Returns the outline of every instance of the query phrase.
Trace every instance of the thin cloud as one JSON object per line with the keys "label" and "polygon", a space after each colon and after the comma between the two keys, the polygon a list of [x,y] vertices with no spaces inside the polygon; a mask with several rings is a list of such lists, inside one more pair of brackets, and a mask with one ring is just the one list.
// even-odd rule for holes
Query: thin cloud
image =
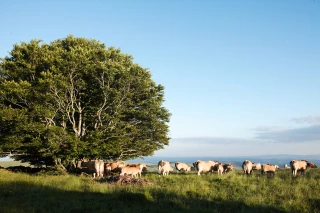
{"label": "thin cloud", "polygon": [[309,141],[316,141],[320,142],[320,125],[313,125],[307,127],[291,129],[279,131],[274,131],[260,132],[258,133],[256,138],[259,139],[266,140],[270,140],[275,142],[288,143],[299,143]]}
{"label": "thin cloud", "polygon": [[226,144],[243,143],[247,143],[258,142],[258,140],[254,139],[246,139],[236,138],[218,137],[189,137],[187,138],[173,138],[171,141],[174,143],[179,143],[190,144],[188,143],[197,144]]}
{"label": "thin cloud", "polygon": [[263,126],[255,128],[252,130],[259,132],[270,132],[279,131],[283,131],[284,129],[280,127],[276,126]]}
{"label": "thin cloud", "polygon": [[314,124],[312,125],[316,124],[320,124],[320,116],[318,115],[312,115],[310,116],[306,116],[293,118],[292,121],[296,122],[297,123],[301,123]]}

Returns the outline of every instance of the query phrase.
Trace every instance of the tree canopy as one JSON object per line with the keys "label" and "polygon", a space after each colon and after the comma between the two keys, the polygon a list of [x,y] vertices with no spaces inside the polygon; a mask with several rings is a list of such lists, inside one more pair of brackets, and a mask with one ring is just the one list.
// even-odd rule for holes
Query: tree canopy
{"label": "tree canopy", "polygon": [[153,155],[154,151],[161,149],[169,142],[168,134],[169,130],[168,125],[170,114],[168,110],[162,106],[164,99],[164,87],[151,79],[151,73],[146,69],[133,62],[133,57],[113,47],[108,47],[96,40],[76,37],[70,35],[65,38],[53,41],[48,45],[39,40],[32,40],[28,43],[24,42],[14,45],[10,55],[5,57],[0,64],[0,151],[12,151],[23,153],[31,159],[43,159],[52,160],[61,159],[66,161],[81,158],[120,159],[125,160],[145,156]]}

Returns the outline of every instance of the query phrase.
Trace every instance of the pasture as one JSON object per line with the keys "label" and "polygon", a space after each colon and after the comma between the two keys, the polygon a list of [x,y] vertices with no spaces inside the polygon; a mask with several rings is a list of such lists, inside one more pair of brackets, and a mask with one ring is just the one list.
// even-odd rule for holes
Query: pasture
{"label": "pasture", "polygon": [[305,175],[293,179],[290,170],[279,169],[274,178],[255,172],[252,176],[248,177],[238,170],[219,176],[215,173],[211,174],[204,174],[199,178],[195,172],[183,173],[172,172],[166,177],[160,176],[152,170],[144,173],[142,178],[153,184],[133,185],[121,185],[107,183],[106,178],[94,179],[90,177],[56,172],[41,172],[36,175],[11,172],[0,168],[0,212],[5,213],[64,212],[128,212],[132,213],[139,212],[208,212],[212,213],[225,212],[269,212],[291,212],[320,212],[320,168],[308,169]]}

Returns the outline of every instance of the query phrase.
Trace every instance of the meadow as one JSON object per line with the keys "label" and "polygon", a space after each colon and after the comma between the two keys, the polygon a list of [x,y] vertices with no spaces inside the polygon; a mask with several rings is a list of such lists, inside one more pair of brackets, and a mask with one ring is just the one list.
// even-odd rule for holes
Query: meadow
{"label": "meadow", "polygon": [[122,185],[106,183],[107,178],[97,179],[82,175],[75,175],[54,171],[44,172],[34,175],[11,172],[0,168],[0,213],[70,212],[128,212],[132,213],[139,212],[208,212],[212,213],[233,212],[260,212],[284,212],[320,212],[320,168],[315,169],[308,169],[305,175],[293,178],[290,170],[280,169],[273,178],[256,172],[248,178],[240,169],[221,176],[215,174],[203,174],[200,178],[194,172],[188,173],[180,173],[172,172],[169,176],[163,177],[151,170],[143,174],[142,178],[147,180],[151,184],[135,185]]}

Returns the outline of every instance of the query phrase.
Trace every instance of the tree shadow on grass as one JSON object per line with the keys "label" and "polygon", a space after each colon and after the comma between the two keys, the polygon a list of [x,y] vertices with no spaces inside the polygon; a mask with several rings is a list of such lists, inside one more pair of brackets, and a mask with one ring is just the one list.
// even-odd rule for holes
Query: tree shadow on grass
{"label": "tree shadow on grass", "polygon": [[[152,212],[164,212],[168,213],[173,212],[206,212],[210,213],[219,212],[244,212],[252,213],[256,212],[263,213],[286,213],[282,210],[271,206],[263,206],[259,205],[249,206],[240,201],[210,200],[201,199],[199,194],[190,192],[187,196],[179,196],[173,193],[169,193],[158,187],[149,187],[144,190],[139,190],[135,193],[127,187],[119,186],[120,188],[116,190],[110,190],[110,193],[89,192],[84,189],[77,191],[70,191],[58,189],[53,186],[51,187],[32,184],[26,182],[2,183],[0,185],[0,213],[6,213],[21,212],[28,213],[57,212],[61,213],[68,212],[72,213],[89,212],[99,213],[100,212],[128,212],[132,213],[137,212],[141,213],[144,212],[148,213]],[[108,184],[101,184],[101,187],[108,187]]]}

